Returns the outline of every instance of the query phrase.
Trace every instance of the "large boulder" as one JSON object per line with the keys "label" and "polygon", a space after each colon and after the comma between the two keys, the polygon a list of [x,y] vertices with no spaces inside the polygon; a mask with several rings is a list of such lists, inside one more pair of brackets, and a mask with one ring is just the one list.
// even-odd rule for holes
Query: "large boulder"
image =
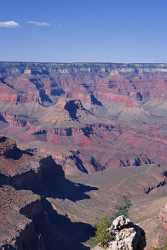
{"label": "large boulder", "polygon": [[114,238],[110,243],[109,245],[109,249],[107,250],[142,250],[145,248],[146,244],[145,234],[144,230],[137,225],[136,225],[123,215],[118,217],[113,221],[111,228],[109,229]]}
{"label": "large boulder", "polygon": [[118,216],[114,221],[113,220],[112,227],[109,229],[113,231],[119,230],[118,231],[126,227],[128,227],[128,226],[130,222],[129,218],[124,217],[126,216],[120,215],[122,216]]}

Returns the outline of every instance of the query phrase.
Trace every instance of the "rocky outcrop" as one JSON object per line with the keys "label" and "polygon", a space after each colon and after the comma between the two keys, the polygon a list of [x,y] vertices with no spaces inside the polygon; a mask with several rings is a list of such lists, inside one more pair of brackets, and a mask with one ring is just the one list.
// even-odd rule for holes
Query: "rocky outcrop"
{"label": "rocky outcrop", "polygon": [[[112,222],[112,223],[111,227],[108,229],[112,239],[108,244],[109,245],[107,249],[105,250],[143,250],[146,246],[146,238],[144,230],[142,228],[135,224],[128,218],[122,215],[118,217]],[[100,247],[100,244],[93,249],[91,250],[104,250],[104,248]]]}
{"label": "rocky outcrop", "polygon": [[[0,137],[0,163],[1,161],[0,170],[0,177],[1,175],[0,182],[1,185],[2,179],[4,179],[7,181],[3,184],[9,184],[10,182],[10,178],[16,178],[16,176],[21,176],[26,173],[30,172],[31,174],[31,171],[35,173],[35,172],[39,171],[40,166],[39,162],[39,158],[38,154],[34,155],[35,151],[36,150],[30,149],[24,149],[24,150],[18,147],[16,141],[12,139],[5,137]],[[18,180],[18,184],[20,182],[24,182],[24,177],[22,181]]]}
{"label": "rocky outcrop", "polygon": [[127,218],[124,216],[119,216],[114,220],[110,229],[109,229],[113,237],[113,240],[108,244],[110,245],[108,249],[109,250],[142,250],[145,248],[146,244],[146,242],[144,230],[137,225],[136,225]]}

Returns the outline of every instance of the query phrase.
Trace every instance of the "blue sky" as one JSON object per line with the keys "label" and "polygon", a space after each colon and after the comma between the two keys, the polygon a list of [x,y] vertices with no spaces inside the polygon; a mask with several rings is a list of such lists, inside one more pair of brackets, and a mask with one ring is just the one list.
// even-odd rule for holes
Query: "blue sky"
{"label": "blue sky", "polygon": [[0,61],[49,61],[62,62],[85,61],[114,62],[167,62],[167,0],[26,0],[6,0],[0,2]]}

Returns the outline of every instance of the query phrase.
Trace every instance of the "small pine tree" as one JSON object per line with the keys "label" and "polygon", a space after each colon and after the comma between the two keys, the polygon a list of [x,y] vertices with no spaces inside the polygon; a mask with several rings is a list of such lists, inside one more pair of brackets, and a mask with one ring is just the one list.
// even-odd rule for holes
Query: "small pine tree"
{"label": "small pine tree", "polygon": [[95,237],[96,243],[101,245],[102,247],[106,248],[108,247],[108,243],[112,240],[112,236],[110,232],[108,230],[111,225],[111,220],[106,217],[105,217],[100,220],[100,221],[96,226],[96,233]]}
{"label": "small pine tree", "polygon": [[127,218],[128,216],[129,209],[132,205],[131,201],[128,197],[124,196],[123,197],[121,204],[117,209],[117,212],[114,214],[113,219],[114,219],[119,216],[122,215],[126,216]]}

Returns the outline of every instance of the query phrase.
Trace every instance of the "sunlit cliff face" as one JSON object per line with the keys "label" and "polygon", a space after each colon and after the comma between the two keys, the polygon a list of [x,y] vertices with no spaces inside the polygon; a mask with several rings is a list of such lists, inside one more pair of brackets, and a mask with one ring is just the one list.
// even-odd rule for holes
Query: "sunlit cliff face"
{"label": "sunlit cliff face", "polygon": [[[28,144],[45,154],[51,153],[54,158],[58,160],[68,174],[72,174],[82,172],[91,173],[109,167],[134,167],[144,165],[167,163],[164,154],[166,147],[166,131],[165,126],[166,122],[167,72],[167,64],[122,64],[88,63],[68,64],[40,63],[0,63],[0,123],[2,135],[12,136],[21,143]],[[72,156],[77,155],[77,158]]]}

